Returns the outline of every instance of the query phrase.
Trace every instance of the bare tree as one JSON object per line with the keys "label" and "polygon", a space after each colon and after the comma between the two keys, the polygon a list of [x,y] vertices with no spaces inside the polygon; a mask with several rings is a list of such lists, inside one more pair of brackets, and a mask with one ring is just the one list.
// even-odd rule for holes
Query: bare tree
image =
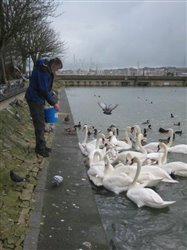
{"label": "bare tree", "polygon": [[3,77],[3,79],[6,83],[6,75],[4,66],[3,51],[5,47],[7,42],[13,37],[27,29],[27,26],[32,27],[32,23],[37,21],[46,20],[48,16],[53,15],[56,8],[57,8],[58,4],[55,0],[48,1],[42,0],[0,0],[0,61]]}

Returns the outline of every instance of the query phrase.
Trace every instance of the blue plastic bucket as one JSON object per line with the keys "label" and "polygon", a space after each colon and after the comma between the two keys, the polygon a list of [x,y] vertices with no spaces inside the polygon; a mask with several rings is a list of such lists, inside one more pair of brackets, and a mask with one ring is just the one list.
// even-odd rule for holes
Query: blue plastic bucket
{"label": "blue plastic bucket", "polygon": [[59,121],[58,117],[58,113],[56,109],[52,108],[46,108],[45,110],[44,108],[45,119],[46,123],[55,123]]}

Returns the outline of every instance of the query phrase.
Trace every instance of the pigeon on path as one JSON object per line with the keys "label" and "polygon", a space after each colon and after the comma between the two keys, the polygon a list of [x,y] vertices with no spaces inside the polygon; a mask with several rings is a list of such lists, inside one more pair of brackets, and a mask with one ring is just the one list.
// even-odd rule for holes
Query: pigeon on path
{"label": "pigeon on path", "polygon": [[12,181],[17,183],[24,182],[27,180],[25,178],[20,176],[17,174],[12,170],[10,170],[10,177]]}
{"label": "pigeon on path", "polygon": [[54,177],[53,175],[52,181],[51,181],[53,185],[59,186],[62,182],[63,181],[63,177],[59,175],[55,175]]}

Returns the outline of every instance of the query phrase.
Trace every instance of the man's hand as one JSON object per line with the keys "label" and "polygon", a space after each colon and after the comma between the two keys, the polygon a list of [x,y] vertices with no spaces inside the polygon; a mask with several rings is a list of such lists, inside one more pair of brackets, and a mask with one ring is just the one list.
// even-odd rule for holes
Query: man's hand
{"label": "man's hand", "polygon": [[55,105],[54,103],[54,108],[58,111],[60,111],[60,106],[57,102]]}

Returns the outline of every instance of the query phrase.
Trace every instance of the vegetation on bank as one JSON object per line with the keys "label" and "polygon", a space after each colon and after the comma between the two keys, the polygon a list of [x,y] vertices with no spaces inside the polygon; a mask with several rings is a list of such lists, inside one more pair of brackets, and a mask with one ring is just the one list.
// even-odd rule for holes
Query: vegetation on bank
{"label": "vegetation on bank", "polygon": [[[19,250],[23,249],[23,244],[30,214],[33,208],[34,200],[34,191],[37,184],[37,177],[42,168],[43,159],[38,159],[35,154],[34,147],[35,149],[35,139],[32,121],[29,114],[29,110],[25,100],[16,100],[5,109],[0,112],[0,160],[0,209],[1,213],[0,220],[0,249],[6,250],[10,249]],[[26,177],[26,181],[21,183],[14,183],[10,178],[10,169],[16,172],[19,176]],[[46,126],[46,139],[49,145],[53,137],[49,126]],[[56,91],[60,85],[57,83],[55,87]]]}

